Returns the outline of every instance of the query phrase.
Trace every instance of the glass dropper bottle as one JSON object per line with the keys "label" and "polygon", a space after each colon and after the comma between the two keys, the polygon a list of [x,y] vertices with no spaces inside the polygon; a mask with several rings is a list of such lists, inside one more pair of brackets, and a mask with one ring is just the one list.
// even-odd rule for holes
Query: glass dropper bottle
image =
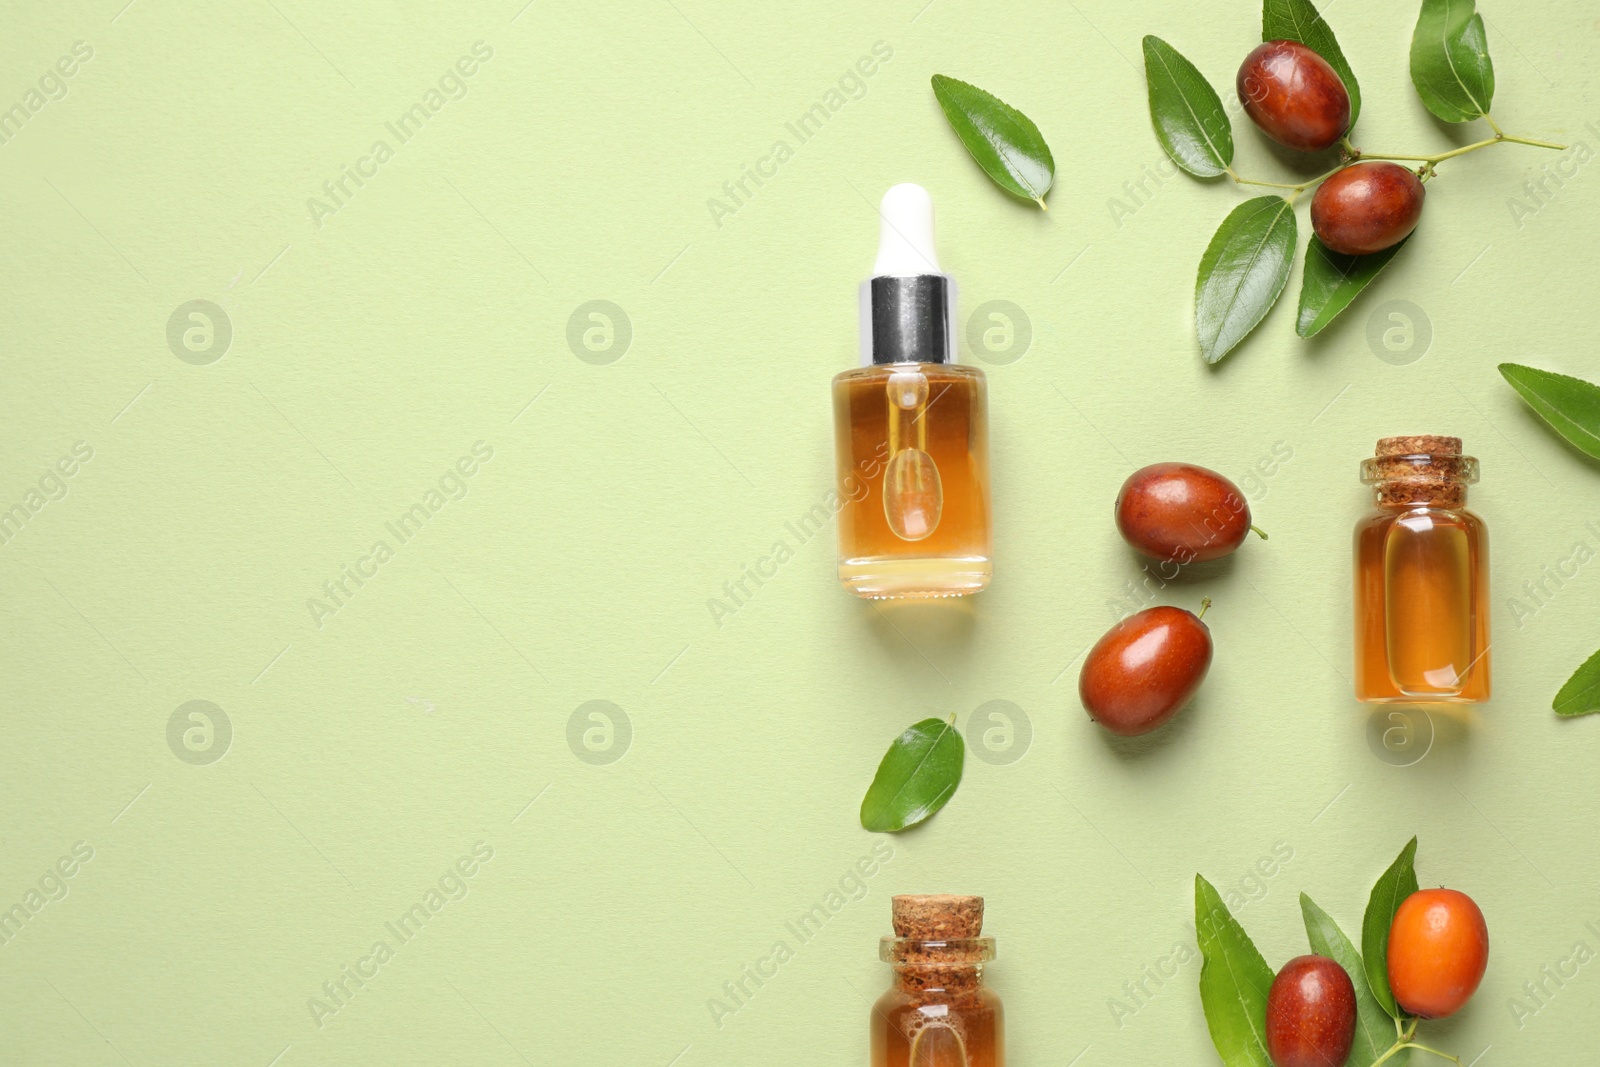
{"label": "glass dropper bottle", "polygon": [[846,590],[866,598],[923,598],[959,596],[984,590],[992,575],[987,389],[984,371],[956,363],[955,283],[940,270],[934,246],[932,199],[923,187],[908,183],[893,186],[882,199],[878,256],[872,277],[861,285],[861,367],[836,375],[833,384],[838,502],[838,576]]}

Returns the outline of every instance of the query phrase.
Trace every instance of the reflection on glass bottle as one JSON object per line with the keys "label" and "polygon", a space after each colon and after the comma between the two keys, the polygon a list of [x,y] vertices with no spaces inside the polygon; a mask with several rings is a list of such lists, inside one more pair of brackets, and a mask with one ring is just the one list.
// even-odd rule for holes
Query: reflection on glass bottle
{"label": "reflection on glass bottle", "polygon": [[874,276],[862,286],[863,367],[836,375],[833,386],[839,497],[839,578],[849,591],[872,598],[957,596],[985,589],[991,576],[986,383],[982,370],[954,363],[954,285],[938,268],[933,247],[931,199],[921,187],[907,184],[892,187],[882,200],[879,254]]}
{"label": "reflection on glass bottle", "polygon": [[931,535],[939,524],[943,506],[943,492],[938,466],[928,451],[927,403],[930,385],[922,368],[904,369],[892,368],[886,387],[886,406],[888,429],[888,459],[882,485],[883,509],[889,529],[900,539],[909,542],[921,541]]}
{"label": "reflection on glass bottle", "polygon": [[1358,523],[1355,533],[1356,696],[1366,702],[1471,703],[1488,700],[1490,689],[1487,529],[1482,519],[1466,509],[1467,486],[1478,480],[1478,460],[1461,454],[1461,439],[1431,434],[1380,439],[1375,457],[1362,462],[1362,481],[1374,487],[1375,510]]}
{"label": "reflection on glass bottle", "polygon": [[999,998],[983,984],[983,966],[995,956],[994,938],[981,937],[984,898],[972,896],[918,895],[892,898],[892,915],[896,936],[881,939],[880,957],[893,967],[890,988],[875,1002],[869,1022],[872,1067],[1004,1067],[1003,1009]]}

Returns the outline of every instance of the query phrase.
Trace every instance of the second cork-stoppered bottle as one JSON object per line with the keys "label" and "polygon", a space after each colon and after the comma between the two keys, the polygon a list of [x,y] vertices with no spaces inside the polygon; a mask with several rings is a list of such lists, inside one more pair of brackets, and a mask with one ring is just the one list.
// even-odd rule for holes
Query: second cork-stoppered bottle
{"label": "second cork-stoppered bottle", "polygon": [[873,1006],[869,1024],[872,1067],[1005,1067],[1004,1014],[1000,999],[984,982],[984,965],[995,958],[995,939],[983,936],[984,898],[974,895],[901,895],[891,899],[894,936],[881,938],[879,957],[892,966],[891,984]]}
{"label": "second cork-stoppered bottle", "polygon": [[1355,687],[1358,700],[1374,703],[1478,703],[1490,698],[1489,573],[1487,528],[1481,518],[1466,508],[1467,487],[1478,480],[1478,460],[1462,454],[1461,438],[1436,435],[1412,435],[1380,439],[1374,456],[1361,463],[1362,481],[1373,487],[1374,507],[1355,529]]}
{"label": "second cork-stoppered bottle", "polygon": [[867,598],[926,598],[959,596],[984,590],[992,575],[986,378],[980,369],[956,364],[955,283],[940,270],[934,246],[932,202],[924,188],[907,182],[890,188],[880,206],[880,244],[873,277],[861,285],[861,367],[837,375],[833,383],[838,491],[839,580],[848,591]]}

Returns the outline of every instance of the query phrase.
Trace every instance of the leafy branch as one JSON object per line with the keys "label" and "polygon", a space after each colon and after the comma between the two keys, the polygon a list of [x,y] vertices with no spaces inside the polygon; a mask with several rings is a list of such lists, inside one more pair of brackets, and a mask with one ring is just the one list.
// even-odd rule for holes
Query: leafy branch
{"label": "leafy branch", "polygon": [[[1334,962],[1349,975],[1356,998],[1353,1035],[1346,1067],[1399,1067],[1412,1049],[1461,1065],[1460,1058],[1417,1041],[1419,1019],[1405,1014],[1398,1006],[1388,985],[1386,954],[1389,931],[1401,903],[1418,888],[1413,864],[1418,841],[1413,837],[1372,888],[1363,920],[1362,947],[1360,953],[1330,916],[1302,892],[1300,903],[1310,951]],[[1271,1063],[1266,1033],[1274,973],[1214,887],[1203,876],[1195,876],[1195,929],[1202,960],[1199,989],[1208,1029],[1225,1067],[1260,1067]]]}
{"label": "leafy branch", "polygon": [[[1435,154],[1371,152],[1358,148],[1350,138],[1361,101],[1358,83],[1333,33],[1311,0],[1263,0],[1263,42],[1295,41],[1325,60],[1349,97],[1349,126],[1337,140],[1339,164],[1304,182],[1283,182],[1244,176],[1235,168],[1232,123],[1216,92],[1194,64],[1158,36],[1143,39],[1152,126],[1164,150],[1181,169],[1199,178],[1229,177],[1236,185],[1279,191],[1273,211],[1280,218],[1267,241],[1255,241],[1265,207],[1257,197],[1225,218],[1202,260],[1196,287],[1196,323],[1202,356],[1211,364],[1220,360],[1255,328],[1280,297],[1296,245],[1292,211],[1302,196],[1358,162],[1416,163],[1415,175],[1425,183],[1437,176],[1439,164],[1504,143],[1561,151],[1568,146],[1505,132],[1489,111],[1496,85],[1483,22],[1472,0],[1422,0],[1410,53],[1410,74],[1420,100],[1436,117],[1455,123],[1483,119],[1494,136]],[[1404,244],[1409,231],[1398,231],[1389,246],[1360,256],[1334,253],[1314,235],[1306,255],[1297,333],[1307,338],[1323,330],[1371,283]],[[1290,235],[1288,257],[1281,255],[1281,234]]]}

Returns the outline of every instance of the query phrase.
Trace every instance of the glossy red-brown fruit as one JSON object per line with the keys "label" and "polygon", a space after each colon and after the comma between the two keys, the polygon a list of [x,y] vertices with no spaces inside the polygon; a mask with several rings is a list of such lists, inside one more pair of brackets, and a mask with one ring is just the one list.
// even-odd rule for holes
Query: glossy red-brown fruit
{"label": "glossy red-brown fruit", "polygon": [[1332,959],[1317,955],[1303,955],[1290,960],[1278,973],[1269,991],[1266,1014],[1266,1047],[1274,1067],[1343,1067],[1350,1055],[1357,1021],[1357,1007],[1353,982],[1342,966]]}
{"label": "glossy red-brown fruit", "polygon": [[1321,151],[1334,145],[1348,130],[1351,118],[1351,101],[1346,87],[1331,65],[1314,51],[1298,41],[1279,40],[1263,43],[1248,55],[1237,73],[1236,84],[1239,98],[1249,116],[1266,135],[1286,147],[1303,151]]}
{"label": "glossy red-brown fruit", "polygon": [[1387,971],[1391,989],[1398,1003],[1409,1013],[1427,1019],[1445,1018],[1460,1009],[1478,988],[1487,967],[1489,945],[1486,924],[1480,909],[1466,894],[1448,888],[1423,889],[1407,897],[1397,910],[1391,926],[1387,952]]}
{"label": "glossy red-brown fruit", "polygon": [[1139,552],[1152,558],[1184,564],[1212,560],[1233,553],[1249,532],[1252,517],[1244,496],[1233,482],[1212,470],[1186,463],[1160,463],[1144,467],[1128,477],[1119,491],[1115,507],[1116,524],[1123,538]]}
{"label": "glossy red-brown fruit", "polygon": [[1349,255],[1366,255],[1389,248],[1409,235],[1417,225],[1424,206],[1425,187],[1416,174],[1390,161],[1356,162],[1323,182],[1313,197],[1311,215],[1314,232],[1331,251]]}
{"label": "glossy red-brown fruit", "polygon": [[1151,732],[1169,721],[1187,704],[1207,674],[1213,651],[1209,628],[1193,613],[1176,607],[1158,606],[1137,613],[1113,626],[1087,654],[1079,679],[1079,697],[1092,719],[1116,735],[1135,736]]}

